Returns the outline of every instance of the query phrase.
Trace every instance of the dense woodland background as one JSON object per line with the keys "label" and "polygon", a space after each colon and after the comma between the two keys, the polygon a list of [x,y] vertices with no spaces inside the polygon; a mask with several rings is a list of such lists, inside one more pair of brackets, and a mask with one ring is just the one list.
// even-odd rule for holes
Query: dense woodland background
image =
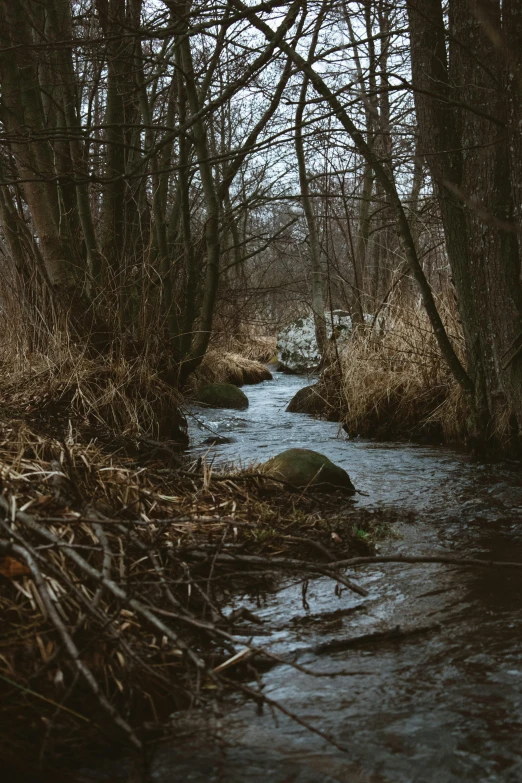
{"label": "dense woodland background", "polygon": [[[1,312],[5,366],[9,378],[44,367],[55,376],[84,360],[108,368],[127,362],[135,378],[144,370],[173,389],[184,390],[210,347],[272,333],[294,317],[312,311],[325,366],[340,359],[326,337],[325,311],[343,308],[360,327],[334,378],[342,416],[386,396],[431,399],[422,415],[438,416],[445,407],[444,435],[479,441],[516,442],[522,421],[522,291],[520,281],[522,211],[522,8],[517,0],[377,0],[306,2],[176,2],[169,0],[0,0],[0,138]],[[379,316],[384,338],[364,324],[364,314]],[[351,428],[363,428],[363,413]]]}
{"label": "dense woodland background", "polygon": [[[321,355],[319,382],[298,392],[288,407],[336,420],[349,435],[462,443],[498,456],[522,452],[522,0],[11,0],[0,0],[0,756],[7,779],[26,783],[47,766],[55,783],[110,753],[123,776],[130,746],[138,763],[127,780],[147,780],[153,738],[181,744],[194,730],[176,729],[190,707],[212,716],[224,751],[227,694],[254,701],[258,712],[280,713],[342,752],[356,732],[367,742],[368,730],[325,734],[341,712],[321,723],[328,699],[294,715],[290,689],[265,688],[263,672],[280,662],[304,675],[330,676],[323,665],[311,672],[307,652],[326,654],[362,645],[389,641],[383,673],[426,715],[430,709],[411,677],[445,665],[435,697],[462,687],[457,713],[440,708],[441,723],[414,721],[420,752],[394,731],[379,712],[371,742],[388,735],[390,752],[425,762],[424,725],[441,744],[440,765],[449,764],[448,725],[463,758],[471,747],[472,765],[503,774],[513,769],[511,705],[498,695],[516,663],[519,475],[435,450],[389,469],[400,449],[362,450],[338,438],[349,471],[362,458],[361,487],[367,465],[391,499],[353,503],[354,486],[345,471],[314,451],[306,478],[281,473],[281,460],[308,462],[310,451],[290,449],[296,430],[272,428],[271,445],[280,437],[283,453],[261,464],[217,469],[205,450],[224,440],[207,423],[199,450],[181,453],[188,442],[186,417],[212,380],[240,384],[266,378],[280,328],[309,315]],[[296,607],[277,614],[277,639],[290,629],[300,643],[283,658],[257,647],[259,618],[241,605],[247,595],[261,603],[290,574]],[[398,589],[383,588],[383,577],[360,580],[362,567],[392,562],[446,565],[483,570],[482,580],[452,582],[438,571],[414,576],[411,594],[393,569]],[[328,683],[330,694],[348,688],[365,713],[390,700],[385,684],[366,702],[372,679],[356,681],[336,657],[335,676],[350,675],[350,684]],[[426,515],[417,537],[407,534],[391,556],[377,554],[376,543],[390,534],[392,523],[411,520],[411,507]],[[396,669],[388,667],[400,638],[437,633],[429,658],[404,651]],[[310,613],[308,582],[318,577],[331,579],[332,595]],[[362,637],[343,639],[343,617],[363,608]],[[315,632],[340,636],[316,648],[303,647],[310,618]],[[372,603],[329,612],[344,594],[367,595]],[[349,337],[331,329],[335,309],[352,317]],[[415,600],[397,626],[391,593]],[[407,499],[428,488],[420,506]],[[491,652],[480,642],[492,628]],[[252,420],[259,437],[260,404]],[[427,480],[412,480],[415,465]]]}

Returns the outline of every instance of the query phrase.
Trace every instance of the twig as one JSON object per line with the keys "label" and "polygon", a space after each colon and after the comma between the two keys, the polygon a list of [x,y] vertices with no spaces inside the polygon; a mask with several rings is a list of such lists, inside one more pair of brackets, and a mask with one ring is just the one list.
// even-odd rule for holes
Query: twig
{"label": "twig", "polygon": [[271,707],[279,711],[301,726],[325,740],[326,742],[344,753],[348,752],[347,748],[341,745],[329,735],[317,728],[286,708],[282,704],[260,692],[253,689],[241,683],[236,683],[232,681],[226,680],[230,684],[241,690],[259,703],[265,703]]}
{"label": "twig", "polygon": [[329,565],[333,568],[347,568],[360,565],[383,564],[406,563],[412,564],[417,563],[446,564],[467,567],[492,568],[503,568],[519,570],[522,569],[522,562],[498,561],[474,558],[459,558],[451,556],[405,556],[393,555],[391,556],[369,556],[352,558],[344,560],[336,561]]}
{"label": "twig", "polygon": [[48,592],[47,586],[39,568],[31,554],[24,547],[4,540],[0,540],[0,548],[7,552],[12,552],[25,561],[30,570],[41,599],[51,621],[61,637],[64,646],[78,671],[84,678],[102,708],[119,728],[126,734],[130,741],[137,749],[141,750],[142,744],[130,726],[107,699],[101,690],[91,671],[80,658],[79,652],[61,619]]}

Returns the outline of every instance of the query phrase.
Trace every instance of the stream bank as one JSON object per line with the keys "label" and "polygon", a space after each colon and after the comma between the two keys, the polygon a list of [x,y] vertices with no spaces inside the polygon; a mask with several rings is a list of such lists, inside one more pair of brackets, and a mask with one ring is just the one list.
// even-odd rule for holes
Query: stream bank
{"label": "stream bank", "polygon": [[[341,502],[337,496],[286,491],[280,482],[251,472],[213,473],[189,457],[183,462],[174,445],[123,434],[99,439],[71,420],[64,436],[50,423],[20,413],[0,419],[0,461],[3,489],[0,499],[0,697],[0,754],[3,772],[12,780],[68,780],[87,764],[87,779],[127,780],[124,761],[130,745],[141,763],[147,757],[150,745],[172,737],[171,716],[185,717],[187,708],[196,703],[207,715],[212,713],[217,694],[241,693],[241,682],[230,681],[230,663],[244,647],[245,613],[223,613],[240,589],[263,594],[279,583],[282,574],[326,574],[333,584],[348,581],[327,562],[372,551],[358,533],[373,534],[383,517]],[[232,678],[255,674],[249,663],[234,662]],[[335,533],[335,557],[326,553]],[[117,774],[111,771],[110,757],[116,757]]]}
{"label": "stream bank", "polygon": [[[522,781],[522,759],[518,740],[522,729],[522,582],[519,573],[501,570],[470,570],[438,565],[395,565],[369,567],[357,574],[358,582],[370,592],[367,598],[334,589],[330,581],[320,577],[309,584],[304,601],[302,586],[290,580],[274,593],[252,600],[246,594],[240,604],[251,608],[264,622],[254,642],[280,655],[292,654],[301,665],[325,676],[343,669],[344,675],[312,677],[287,666],[278,666],[263,676],[264,693],[323,733],[319,737],[287,716],[266,709],[259,715],[252,704],[227,705],[204,726],[184,724],[192,738],[162,748],[153,761],[151,781],[163,783],[173,778],[189,781],[257,781],[309,783],[343,781],[456,783],[463,780],[493,783]],[[194,432],[197,454],[208,452],[218,466],[239,458],[243,464],[264,459],[291,445],[317,449],[348,471],[357,488],[368,494],[357,498],[360,505],[394,506],[415,513],[417,522],[398,524],[397,536],[380,545],[381,553],[459,555],[522,562],[522,481],[518,464],[486,464],[444,448],[345,440],[335,424],[285,412],[286,403],[307,379],[276,375],[273,382],[246,388],[251,403],[247,412],[199,411],[205,425],[233,441],[211,449],[201,444],[204,430]],[[320,643],[400,627],[405,629],[432,624],[437,627],[424,635],[323,655],[312,652]]]}
{"label": "stream bank", "polygon": [[[2,682],[2,749],[18,764],[57,753],[58,766],[79,783],[90,781],[262,781],[310,783],[317,781],[519,781],[522,688],[520,571],[420,563],[378,563],[329,567],[324,546],[342,560],[356,556],[362,521],[383,555],[427,555],[521,561],[522,483],[518,464],[485,464],[446,449],[346,439],[335,424],[285,412],[288,401],[307,379],[276,375],[272,381],[245,389],[251,402],[247,411],[196,410],[193,422],[193,466],[180,467],[178,455],[157,448],[142,455],[102,450],[92,441],[56,442],[31,431],[23,421],[6,423],[0,449],[4,483],[0,519],[4,559],[0,593],[4,623],[2,656],[11,669]],[[315,500],[267,486],[252,472],[223,474],[236,455],[248,467],[292,446],[316,449],[346,469],[362,494],[347,505],[331,494]],[[93,691],[74,672],[80,659],[127,724],[123,734]],[[264,649],[256,673],[230,662],[247,647]],[[126,759],[129,737],[149,762],[145,771]],[[62,642],[67,637],[80,648],[82,659],[72,657]],[[381,520],[392,525],[392,535],[378,541]],[[43,600],[59,602],[60,616],[45,611]],[[221,438],[216,447],[205,444],[211,430]]]}

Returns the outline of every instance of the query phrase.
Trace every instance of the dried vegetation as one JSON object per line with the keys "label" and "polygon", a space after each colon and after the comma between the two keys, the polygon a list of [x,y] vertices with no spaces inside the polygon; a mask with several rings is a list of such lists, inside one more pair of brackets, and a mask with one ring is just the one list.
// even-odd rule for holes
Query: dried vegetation
{"label": "dried vegetation", "polygon": [[162,380],[159,374],[145,358],[128,360],[120,356],[95,361],[71,350],[52,358],[35,355],[13,370],[13,362],[5,361],[0,389],[0,407],[15,418],[21,415],[39,431],[44,430],[54,437],[62,437],[73,427],[83,438],[96,437],[109,445],[121,438],[165,439],[182,444],[188,443],[186,423],[182,411],[182,397],[171,385]]}
{"label": "dried vegetation", "polygon": [[[464,394],[451,375],[441,355],[431,328],[422,307],[389,309],[384,324],[384,329],[375,328],[354,335],[339,347],[339,357],[323,375],[318,390],[324,400],[324,415],[339,417],[349,434],[388,439],[405,437],[433,441],[464,442],[468,434],[469,407]],[[456,345],[462,345],[458,321],[446,311],[446,324]]]}
{"label": "dried vegetation", "polygon": [[276,348],[276,341],[274,337],[259,335],[247,331],[228,336],[218,331],[198,370],[190,377],[185,391],[189,394],[194,392],[196,388],[212,383],[229,383],[239,386],[246,384],[256,384],[266,380],[270,380],[272,376],[266,365],[274,356]]}
{"label": "dried vegetation", "polygon": [[271,374],[266,365],[261,362],[247,358],[238,353],[227,352],[219,349],[210,349],[205,356],[193,379],[192,384],[202,385],[212,383],[230,383],[240,387],[246,384],[255,384],[272,378]]}
{"label": "dried vegetation", "polygon": [[371,552],[371,537],[383,527],[381,516],[349,506],[339,510],[339,499],[292,493],[252,472],[226,477],[188,465],[181,469],[178,456],[167,447],[132,456],[123,448],[113,452],[93,441],[81,441],[74,426],[61,441],[37,431],[21,416],[0,425],[0,465],[3,493],[0,497],[0,737],[0,754],[15,765],[25,762],[77,766],[85,749],[99,742],[110,748],[124,742],[140,750],[151,738],[169,732],[169,716],[191,705],[202,705],[234,686],[234,676],[253,677],[259,655],[234,636],[241,618],[226,611],[231,589],[262,593],[273,588],[283,573],[326,574],[340,587],[362,591],[329,563],[344,557]]}

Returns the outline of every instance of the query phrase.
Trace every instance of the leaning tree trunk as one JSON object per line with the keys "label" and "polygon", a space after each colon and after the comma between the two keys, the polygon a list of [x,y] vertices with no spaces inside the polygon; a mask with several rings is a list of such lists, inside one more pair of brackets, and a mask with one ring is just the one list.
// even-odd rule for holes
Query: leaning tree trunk
{"label": "leaning tree trunk", "polygon": [[323,362],[326,358],[327,344],[327,336],[323,282],[323,276],[321,262],[321,251],[316,221],[312,202],[306,165],[305,154],[302,131],[304,108],[308,84],[308,80],[305,75],[301,89],[295,121],[295,149],[299,175],[300,193],[308,231],[308,236],[312,274],[311,281],[312,307],[317,345]]}
{"label": "leaning tree trunk", "polygon": [[[290,57],[296,66],[308,76],[317,93],[325,100],[367,163],[371,165],[376,178],[389,198],[391,208],[395,217],[403,251],[407,262],[418,285],[426,312],[431,324],[442,355],[455,379],[468,395],[472,392],[472,385],[469,377],[454,349],[440,316],[429,284],[420,263],[415,243],[405,211],[392,175],[368,145],[362,133],[348,114],[336,93],[333,92],[321,76],[297,51],[282,38],[276,42],[280,49]],[[230,0],[238,10],[248,14],[250,22],[270,41],[276,41],[276,35],[270,26],[254,13],[240,0]]]}

